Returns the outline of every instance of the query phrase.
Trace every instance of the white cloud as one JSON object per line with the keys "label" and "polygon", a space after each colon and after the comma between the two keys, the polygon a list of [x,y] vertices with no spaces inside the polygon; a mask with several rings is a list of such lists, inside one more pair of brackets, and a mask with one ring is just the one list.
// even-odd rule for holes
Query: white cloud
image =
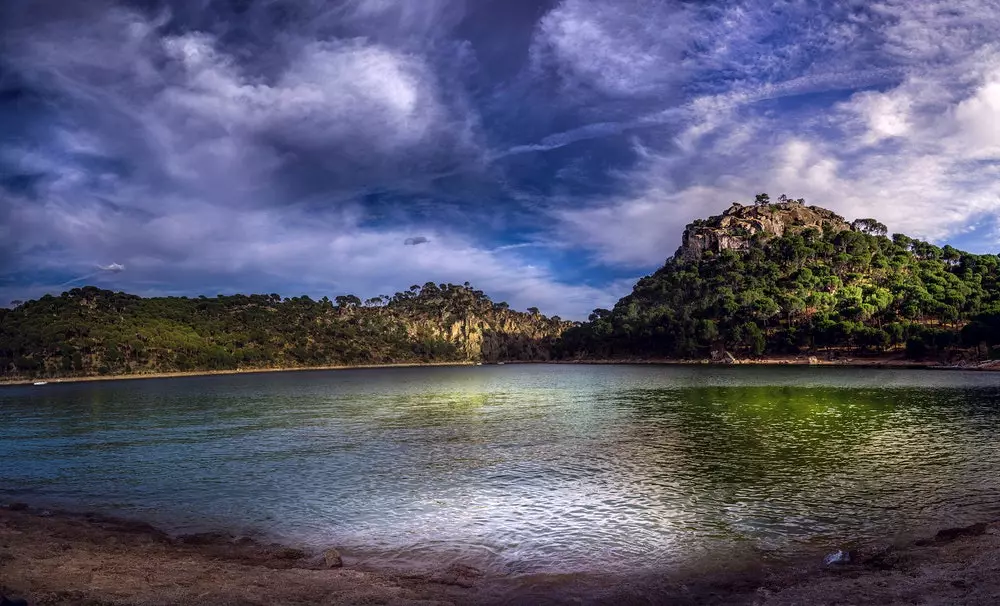
{"label": "white cloud", "polygon": [[[517,86],[487,76],[517,71],[508,64],[477,71],[477,40],[458,39],[455,26],[467,13],[461,0],[353,0],[339,4],[307,3],[286,29],[275,33],[266,2],[248,7],[247,40],[265,33],[269,48],[232,44],[232,31],[205,18],[194,31],[167,15],[158,18],[118,8],[87,13],[89,4],[72,5],[77,16],[6,31],[4,57],[30,85],[46,89],[58,100],[31,147],[2,145],[0,162],[45,175],[28,193],[4,201],[1,252],[14,251],[18,268],[60,269],[116,260],[130,269],[117,278],[145,292],[269,284],[316,289],[312,294],[379,294],[427,280],[473,283],[501,299],[574,318],[614,301],[621,284],[602,289],[566,284],[545,260],[552,249],[576,248],[605,265],[647,270],[674,253],[684,224],[761,191],[803,196],[849,217],[875,216],[895,230],[940,240],[968,232],[970,222],[999,213],[996,159],[1000,153],[1000,9],[994,0],[853,3],[805,1],[704,3],[566,0],[534,24]],[[385,209],[378,225],[366,221],[358,193],[379,190],[394,198],[415,191],[424,194],[419,213]],[[434,181],[460,181],[471,174],[474,185],[445,192],[451,199],[467,197],[458,229],[439,207]],[[618,186],[616,193],[596,196],[545,193],[549,182],[574,178]],[[485,156],[509,180],[514,209],[488,207],[500,185],[479,169]],[[507,222],[532,226],[514,239],[547,246],[501,247],[477,230],[500,232]],[[635,163],[616,146],[622,133],[634,138]],[[481,142],[494,135],[505,147],[486,155]],[[506,156],[557,151],[538,163]],[[431,240],[418,248],[401,245],[414,232]]]}
{"label": "white cloud", "polygon": [[906,96],[898,95],[871,93],[863,93],[854,97],[856,109],[864,118],[868,131],[864,140],[865,144],[873,144],[888,138],[903,136],[909,132],[911,128],[909,121],[910,101]]}
{"label": "white cloud", "polygon": [[227,133],[258,134],[262,132],[317,146],[333,146],[354,138],[388,152],[421,143],[435,123],[445,119],[445,111],[439,102],[430,71],[419,60],[361,40],[341,42],[318,42],[307,45],[273,84],[242,74],[232,59],[218,52],[211,38],[202,33],[165,38],[164,47],[168,56],[179,61],[185,70],[185,79],[163,91],[160,99],[168,109],[177,109],[221,127]]}
{"label": "white cloud", "polygon": [[[163,36],[160,25],[118,9],[94,21],[54,25],[30,39],[17,39],[23,69],[35,80],[85,106],[86,111],[66,114],[53,139],[31,150],[3,148],[6,158],[27,172],[44,174],[36,195],[9,199],[3,226],[20,234],[13,246],[20,269],[73,271],[111,257],[130,267],[114,283],[142,292],[222,288],[229,283],[253,290],[253,283],[284,284],[332,295],[348,290],[368,295],[404,288],[416,281],[470,281],[519,307],[550,304],[546,311],[578,318],[607,296],[594,288],[563,284],[542,264],[531,265],[515,254],[495,254],[445,227],[416,225],[364,226],[361,207],[337,191],[361,184],[388,187],[398,171],[425,157],[450,156],[451,163],[478,153],[471,132],[474,119],[455,90],[445,99],[432,69],[422,56],[360,38],[297,41],[287,63],[265,75],[224,49],[215,36],[200,32]],[[311,155],[325,165],[321,210],[291,204],[276,173]],[[139,169],[127,174],[99,174],[87,162],[121,158]],[[432,237],[420,248],[402,246],[415,229]],[[367,3],[358,11],[395,8]],[[35,294],[41,285],[17,287]],[[94,114],[103,118],[97,123],[86,122]]]}
{"label": "white cloud", "polygon": [[[497,300],[508,300],[516,309],[538,306],[546,312],[572,319],[583,319],[595,305],[611,305],[621,293],[621,284],[613,291],[561,282],[545,264],[528,260],[512,251],[489,250],[446,228],[425,226],[429,241],[417,248],[402,244],[413,230],[402,227],[375,229],[362,226],[356,209],[342,209],[321,215],[300,213],[283,209],[245,209],[237,211],[197,201],[169,200],[172,211],[140,223],[115,211],[90,204],[72,204],[50,191],[45,205],[26,203],[14,207],[19,216],[10,223],[34,235],[20,240],[24,255],[21,261],[34,266],[36,271],[44,268],[78,270],[89,269],[95,260],[113,258],[130,269],[117,276],[97,276],[96,283],[143,293],[161,291],[173,282],[213,292],[227,290],[227,284],[245,284],[228,290],[257,290],[265,285],[286,284],[314,296],[331,296],[348,292],[369,296],[401,290],[413,283],[470,281]],[[43,288],[39,285],[1,290],[16,299]],[[30,255],[32,247],[47,248],[56,242],[61,246],[59,254]],[[55,284],[47,286],[50,293],[62,290]]]}
{"label": "white cloud", "polygon": [[[768,82],[767,74],[784,74],[802,52],[797,46],[757,62],[742,61],[743,79],[734,79],[724,92],[693,98],[686,103],[685,124],[666,144],[652,145],[650,136],[636,154],[644,159],[621,179],[626,191],[590,201],[587,207],[556,212],[559,238],[591,252],[602,263],[626,267],[654,267],[678,247],[682,226],[694,218],[720,212],[734,199],[748,200],[757,192],[785,193],[834,209],[849,218],[874,215],[894,230],[940,241],[966,234],[973,223],[1000,213],[1000,185],[996,164],[1000,147],[1000,48],[989,36],[1000,24],[1000,8],[993,2],[971,2],[959,7],[943,2],[918,3],[886,2],[873,5],[869,31],[853,27],[850,34],[869,57],[878,57],[882,66],[871,71],[871,82],[842,68],[855,62],[851,49],[825,63],[824,70]],[[776,112],[762,109],[761,100],[861,84],[880,86],[855,92],[845,102],[824,105],[804,104]],[[734,46],[751,44],[753,36],[715,36],[720,45],[712,51],[713,61],[733,66],[739,54]],[[715,24],[743,25],[756,35],[762,33],[752,12],[740,8]],[[821,37],[792,43],[802,47],[835,44]],[[996,245],[995,241],[969,242],[981,251]]]}
{"label": "white cloud", "polygon": [[684,52],[691,41],[690,16],[679,4],[671,2],[633,2],[611,3],[592,0],[566,0],[540,21],[533,51],[536,60],[541,66],[553,60],[557,70],[568,83],[590,85],[605,93],[616,95],[648,94],[669,83],[679,81],[682,75]]}
{"label": "white cloud", "polygon": [[996,60],[996,67],[985,74],[981,83],[975,94],[963,100],[955,107],[954,118],[957,136],[964,149],[965,155],[974,159],[989,160],[1000,159],[1000,54]]}

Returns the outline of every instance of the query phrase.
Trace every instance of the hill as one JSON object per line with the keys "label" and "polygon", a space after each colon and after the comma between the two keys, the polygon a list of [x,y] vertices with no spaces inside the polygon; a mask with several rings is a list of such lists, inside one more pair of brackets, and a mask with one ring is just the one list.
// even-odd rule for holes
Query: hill
{"label": "hill", "polygon": [[1000,259],[995,255],[978,255],[934,245],[896,233],[888,238],[886,226],[873,219],[846,220],[831,211],[781,196],[776,203],[762,193],[751,206],[736,203],[721,215],[688,224],[679,249],[660,270],[644,278],[610,310],[595,309],[588,322],[564,333],[563,347],[575,357],[606,358],[639,357],[695,358],[730,352],[742,356],[841,350],[856,353],[880,353],[897,349],[915,358],[940,354],[961,347],[971,347],[986,355],[1000,340]]}
{"label": "hill", "polygon": [[0,310],[0,378],[75,376],[161,372],[441,361],[545,360],[550,358],[555,340],[570,323],[543,316],[534,307],[527,313],[510,310],[506,303],[493,303],[484,293],[467,285],[426,283],[390,297],[385,295],[364,301],[351,295],[315,301],[307,297],[282,298],[276,294],[219,296],[215,298],[160,297],[149,298],[86,287],[24,303],[12,310]]}
{"label": "hill", "polygon": [[849,221],[828,210],[782,196],[775,203],[761,193],[752,205],[734,204],[720,215],[692,222],[684,230],[681,246],[662,268],[643,279],[610,310],[596,309],[585,324],[545,317],[532,307],[527,313],[514,311],[467,285],[427,284],[365,301],[351,295],[315,301],[307,297],[281,298],[277,294],[148,298],[87,287],[25,303],[11,310],[0,309],[0,378],[15,378],[418,362],[578,359],[693,358],[719,357],[728,352],[740,357],[798,353],[863,354],[901,352],[914,359],[957,354],[1000,359],[1000,258],[938,246],[899,234],[888,237],[886,226],[871,218]]}

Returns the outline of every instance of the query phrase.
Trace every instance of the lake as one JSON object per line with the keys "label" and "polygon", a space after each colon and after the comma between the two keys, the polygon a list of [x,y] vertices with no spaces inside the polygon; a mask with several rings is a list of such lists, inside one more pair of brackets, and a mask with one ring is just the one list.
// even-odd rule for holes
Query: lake
{"label": "lake", "polygon": [[418,568],[423,563],[461,562],[498,575],[557,572],[677,570],[696,562],[817,552],[851,541],[922,535],[940,528],[1000,518],[1000,374],[846,368],[540,364],[530,365],[363,369],[0,387],[0,499],[143,518],[178,532],[227,529],[315,547],[340,546],[354,562]]}

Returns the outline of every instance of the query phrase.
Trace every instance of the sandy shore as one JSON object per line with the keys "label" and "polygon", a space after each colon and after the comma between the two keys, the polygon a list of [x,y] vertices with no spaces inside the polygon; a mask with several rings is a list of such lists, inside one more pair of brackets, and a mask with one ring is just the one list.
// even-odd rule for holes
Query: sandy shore
{"label": "sandy shore", "polygon": [[[258,368],[155,373],[141,373],[118,375],[101,375],[73,377],[0,379],[0,385],[30,385],[37,381],[46,381],[50,383],[62,383],[92,381],[107,381],[224,375],[333,370],[428,367],[471,366],[476,362],[428,362],[424,363],[411,363],[272,368]],[[937,361],[910,360],[898,355],[874,357],[847,357],[831,360],[799,355],[795,356],[772,356],[753,359],[739,359],[735,365],[763,365],[840,366],[866,368],[898,368],[956,370],[1000,371],[1000,361],[989,361],[973,364],[948,365]],[[526,364],[620,365],[726,365],[702,359],[675,359],[646,358],[642,359],[616,359],[533,361],[507,361],[509,365]]]}
{"label": "sandy shore", "polygon": [[470,604],[633,604],[785,606],[802,605],[991,605],[1000,603],[1000,524],[985,524],[943,531],[929,539],[894,548],[871,546],[858,550],[849,564],[825,566],[819,561],[774,563],[680,578],[661,576],[616,581],[572,575],[538,575],[528,578],[489,579],[473,569],[453,565],[437,572],[411,575],[356,569],[348,559],[344,568],[327,568],[321,555],[279,545],[267,545],[219,534],[172,537],[148,525],[91,515],[45,512],[15,506],[0,508],[0,593],[12,598],[24,598],[32,605],[72,604],[113,605],[213,604],[218,605],[391,604],[395,605]]}
{"label": "sandy shore", "polygon": [[101,375],[73,376],[49,378],[30,378],[0,379],[0,385],[30,385],[38,381],[45,381],[49,383],[59,383],[148,379],[248,374],[309,371],[362,369],[466,366],[473,365],[473,362],[457,362],[396,363],[392,364],[354,365],[341,365],[298,367],[252,368],[242,369],[192,371],[178,372],[150,373],[140,373],[113,375]]}

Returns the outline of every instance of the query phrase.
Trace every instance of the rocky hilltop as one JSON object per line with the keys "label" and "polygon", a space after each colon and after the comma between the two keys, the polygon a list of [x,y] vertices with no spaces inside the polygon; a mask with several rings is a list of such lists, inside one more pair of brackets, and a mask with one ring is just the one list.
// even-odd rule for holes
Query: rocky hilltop
{"label": "rocky hilltop", "polygon": [[727,250],[748,250],[754,238],[782,237],[787,233],[793,233],[812,228],[821,233],[835,233],[853,228],[844,218],[829,210],[815,206],[807,206],[800,200],[781,199],[779,203],[760,203],[748,206],[735,202],[723,214],[693,222],[686,227],[682,237],[682,243],[676,254],[679,259],[696,260],[702,258],[706,252],[718,253]]}
{"label": "rocky hilltop", "polygon": [[871,217],[849,222],[832,211],[781,196],[776,203],[760,193],[751,205],[734,204],[720,215],[692,222],[685,230],[680,248],[659,270],[639,280],[632,291],[610,310],[595,309],[588,323],[564,332],[561,351],[578,358],[671,358],[692,359],[761,357],[769,355],[838,356],[897,354],[954,361],[955,356],[1000,358],[1000,258],[993,254],[976,255],[897,234],[887,237],[887,227]]}

